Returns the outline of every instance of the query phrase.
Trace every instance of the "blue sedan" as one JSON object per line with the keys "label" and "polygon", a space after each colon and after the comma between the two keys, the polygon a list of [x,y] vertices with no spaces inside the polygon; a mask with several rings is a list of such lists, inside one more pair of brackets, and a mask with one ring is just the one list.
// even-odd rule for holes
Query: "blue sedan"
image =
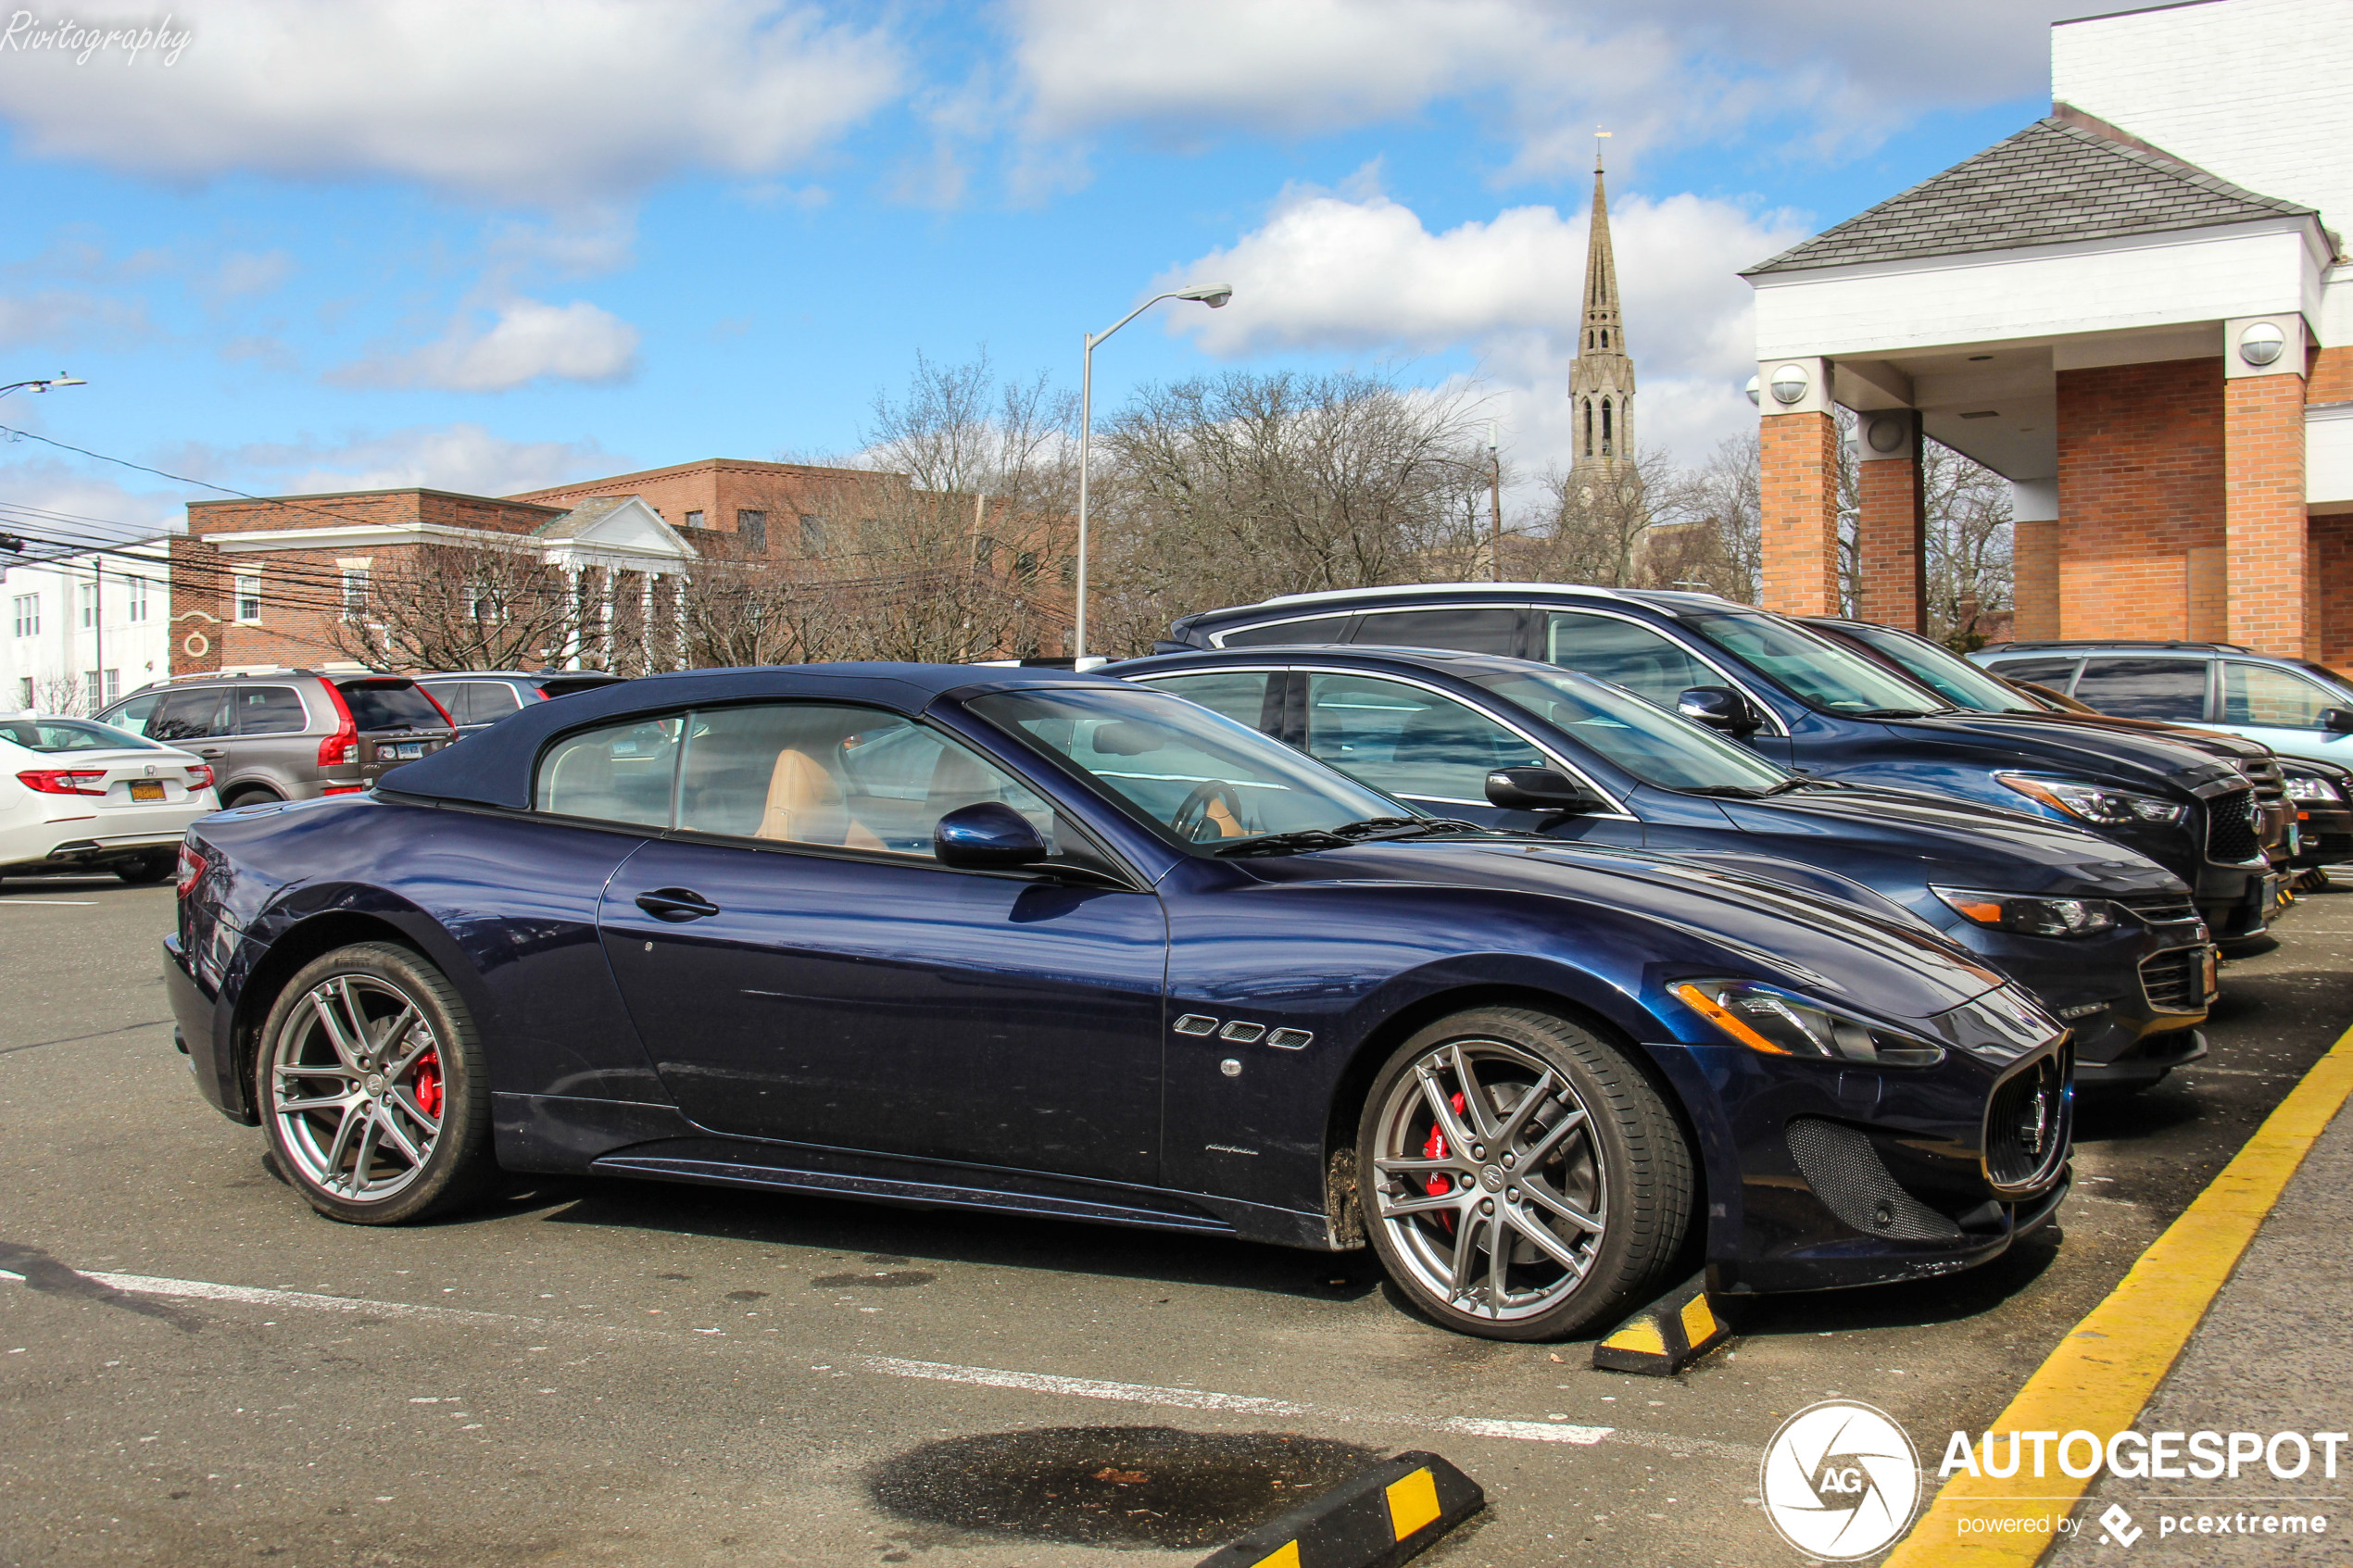
{"label": "blue sedan", "polygon": [[839,664],[661,675],[535,706],[354,797],[242,809],[201,822],[184,844],[166,974],[198,1086],[231,1119],[263,1127],[278,1163],[319,1212],[359,1224],[412,1221],[478,1198],[506,1171],[592,1173],[1162,1227],[1330,1250],[1371,1244],[1405,1296],[1439,1323],[1498,1339],[1555,1338],[1611,1321],[1701,1261],[1721,1291],[1791,1290],[1939,1274],[1993,1257],[2051,1213],[2066,1190],[2072,1105],[2067,1034],[2025,995],[1930,932],[1732,872],[1427,817],[1234,721],[1162,692],[1066,671]]}

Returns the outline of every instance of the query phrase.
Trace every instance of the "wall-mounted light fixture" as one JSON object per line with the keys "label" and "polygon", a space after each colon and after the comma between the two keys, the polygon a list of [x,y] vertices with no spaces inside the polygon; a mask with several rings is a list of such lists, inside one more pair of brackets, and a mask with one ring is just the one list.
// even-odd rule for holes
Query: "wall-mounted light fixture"
{"label": "wall-mounted light fixture", "polygon": [[2285,335],[2280,327],[2270,321],[2256,321],[2241,332],[2238,347],[2241,358],[2249,365],[2259,367],[2269,366],[2279,358],[2285,347]]}
{"label": "wall-mounted light fixture", "polygon": [[1770,383],[1770,389],[1777,401],[1784,405],[1795,405],[1806,396],[1809,383],[1809,377],[1805,368],[1795,364],[1786,364],[1777,369]]}

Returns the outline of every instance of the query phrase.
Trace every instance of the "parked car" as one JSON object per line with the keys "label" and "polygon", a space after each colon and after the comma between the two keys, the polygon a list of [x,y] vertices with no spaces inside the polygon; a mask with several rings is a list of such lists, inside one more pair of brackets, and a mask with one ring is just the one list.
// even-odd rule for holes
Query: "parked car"
{"label": "parked car", "polygon": [[2157,863],[2071,825],[1969,803],[1807,778],[1593,677],[1491,655],[1353,648],[1241,650],[1155,657],[1109,667],[1106,672],[1177,694],[1254,726],[1370,785],[1427,811],[1510,830],[1727,860],[1751,874],[1821,892],[1821,874],[1867,886],[2020,983],[2073,1030],[2078,1084],[2143,1087],[2206,1051],[2199,1031],[2216,985],[2216,955],[2183,883]]}
{"label": "parked car", "polygon": [[2276,868],[2298,859],[2296,808],[2290,798],[2281,759],[2265,743],[2212,729],[2157,720],[2102,714],[2062,696],[2055,702],[2039,696],[1918,633],[1865,621],[1831,618],[1807,618],[1806,625],[1907,675],[1960,709],[2146,735],[2173,742],[2233,762],[2252,783],[2262,820],[2260,835]]}
{"label": "parked car", "polygon": [[2235,766],[2158,739],[1956,709],[1928,688],[1790,620],[1705,595],[1529,583],[1413,585],[1294,596],[1183,617],[1159,649],[1337,643],[1445,648],[1529,658],[1591,673],[1720,730],[1777,762],[1817,776],[1973,799],[2082,824],[2161,864],[2187,883],[2210,930],[2227,942],[2264,932],[2288,877],[2271,862],[2268,839],[2285,832]]}
{"label": "parked car", "polygon": [[329,675],[299,669],[258,673],[185,677],[140,691],[102,711],[100,720],[147,738],[192,749],[213,766],[219,797],[227,808],[364,791],[390,770],[450,745],[457,732],[447,713],[409,678],[385,675]]}
{"label": "parked car", "polygon": [[1785,1290],[1944,1274],[1993,1256],[2047,1218],[2066,1191],[2072,1099],[2067,1032],[2024,992],[1933,935],[1729,872],[1427,818],[1252,729],[1164,692],[1070,671],[905,665],[821,665],[657,675],[529,709],[358,797],[221,814],[191,831],[166,975],[199,1088],[233,1120],[263,1124],[279,1167],[319,1212],[362,1224],[414,1220],[480,1193],[496,1169],[602,1173],[1106,1222],[1334,1250],[1370,1243],[1407,1299],[1452,1329],[1508,1340],[1559,1336],[1615,1318],[1702,1259],[1722,1290]]}
{"label": "parked car", "polygon": [[155,883],[171,874],[181,836],[191,822],[219,809],[211,770],[199,757],[91,721],[30,712],[0,719],[0,876],[110,870],[127,884]]}
{"label": "parked car", "polygon": [[2257,654],[2232,644],[2185,642],[2067,641],[1994,644],[1970,655],[1969,659],[2007,678],[2036,681],[2107,714],[2196,725],[2258,740],[2281,754],[2344,764],[2353,763],[2353,683],[2319,662]]}
{"label": "parked car", "polygon": [[474,734],[532,703],[621,682],[622,676],[600,671],[491,671],[421,674],[413,678],[448,712],[461,735]]}

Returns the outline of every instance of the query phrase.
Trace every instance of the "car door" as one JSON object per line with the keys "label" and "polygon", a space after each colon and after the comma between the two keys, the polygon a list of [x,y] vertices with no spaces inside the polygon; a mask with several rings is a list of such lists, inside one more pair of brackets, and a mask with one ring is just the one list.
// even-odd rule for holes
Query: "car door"
{"label": "car door", "polygon": [[2333,709],[2353,709],[2353,699],[2296,671],[2232,659],[2221,665],[2221,729],[2261,741],[2282,754],[2353,764],[2353,735],[2329,730],[2322,720]]}
{"label": "car door", "polygon": [[1484,798],[1487,774],[1504,768],[1559,768],[1560,764],[1529,738],[1491,714],[1429,686],[1387,676],[1309,669],[1299,672],[1305,684],[1301,744],[1310,756],[1432,814],[1518,831],[1533,831],[1541,823],[1554,835],[1632,846],[1643,843],[1642,824],[1617,813],[1571,816],[1499,809]]}
{"label": "car door", "polygon": [[1156,895],[1034,875],[950,870],[931,859],[930,830],[945,812],[984,800],[1005,801],[1033,820],[1063,859],[1089,859],[1082,832],[1002,769],[951,737],[900,715],[834,703],[760,705],[677,715],[665,740],[648,741],[643,724],[590,732],[558,746],[542,768],[551,799],[603,788],[623,764],[638,774],[638,809],[666,811],[675,829],[630,858],[608,886],[599,921],[606,949],[633,1018],[670,1090],[689,1117],[721,1133],[847,1149],[1148,1184],[1158,1180],[1165,922]]}
{"label": "car door", "polygon": [[289,797],[304,793],[305,783],[316,777],[319,770],[319,740],[309,734],[312,725],[301,694],[293,685],[248,684],[230,689],[226,728],[230,735],[230,762],[238,777],[268,783],[275,791]]}
{"label": "car door", "polygon": [[196,752],[216,769],[216,789],[225,805],[233,790],[227,739],[226,689],[217,686],[171,691],[163,696],[149,718],[145,738]]}

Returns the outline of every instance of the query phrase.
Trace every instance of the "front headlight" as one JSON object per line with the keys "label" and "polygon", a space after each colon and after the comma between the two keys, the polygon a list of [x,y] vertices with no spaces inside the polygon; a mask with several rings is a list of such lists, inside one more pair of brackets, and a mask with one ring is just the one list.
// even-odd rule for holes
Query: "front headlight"
{"label": "front headlight", "polygon": [[1937,1043],[1827,1005],[1790,990],[1755,981],[1709,979],[1681,982],[1670,987],[1672,993],[1735,1043],[1765,1054],[1834,1059],[1890,1067],[1929,1067],[1943,1060],[1944,1048]]}
{"label": "front headlight", "polygon": [[2085,935],[2111,929],[2117,924],[2111,904],[2102,899],[2017,896],[1931,885],[1931,889],[1944,904],[1981,926],[2047,937]]}
{"label": "front headlight", "polygon": [[2177,824],[2185,818],[2187,807],[2154,797],[2079,781],[2043,779],[2022,774],[1996,773],[1992,776],[2006,786],[2065,814],[2100,825]]}
{"label": "front headlight", "polygon": [[2342,797],[2326,779],[2311,776],[2290,775],[2284,780],[2286,796],[2294,800],[2335,803]]}

